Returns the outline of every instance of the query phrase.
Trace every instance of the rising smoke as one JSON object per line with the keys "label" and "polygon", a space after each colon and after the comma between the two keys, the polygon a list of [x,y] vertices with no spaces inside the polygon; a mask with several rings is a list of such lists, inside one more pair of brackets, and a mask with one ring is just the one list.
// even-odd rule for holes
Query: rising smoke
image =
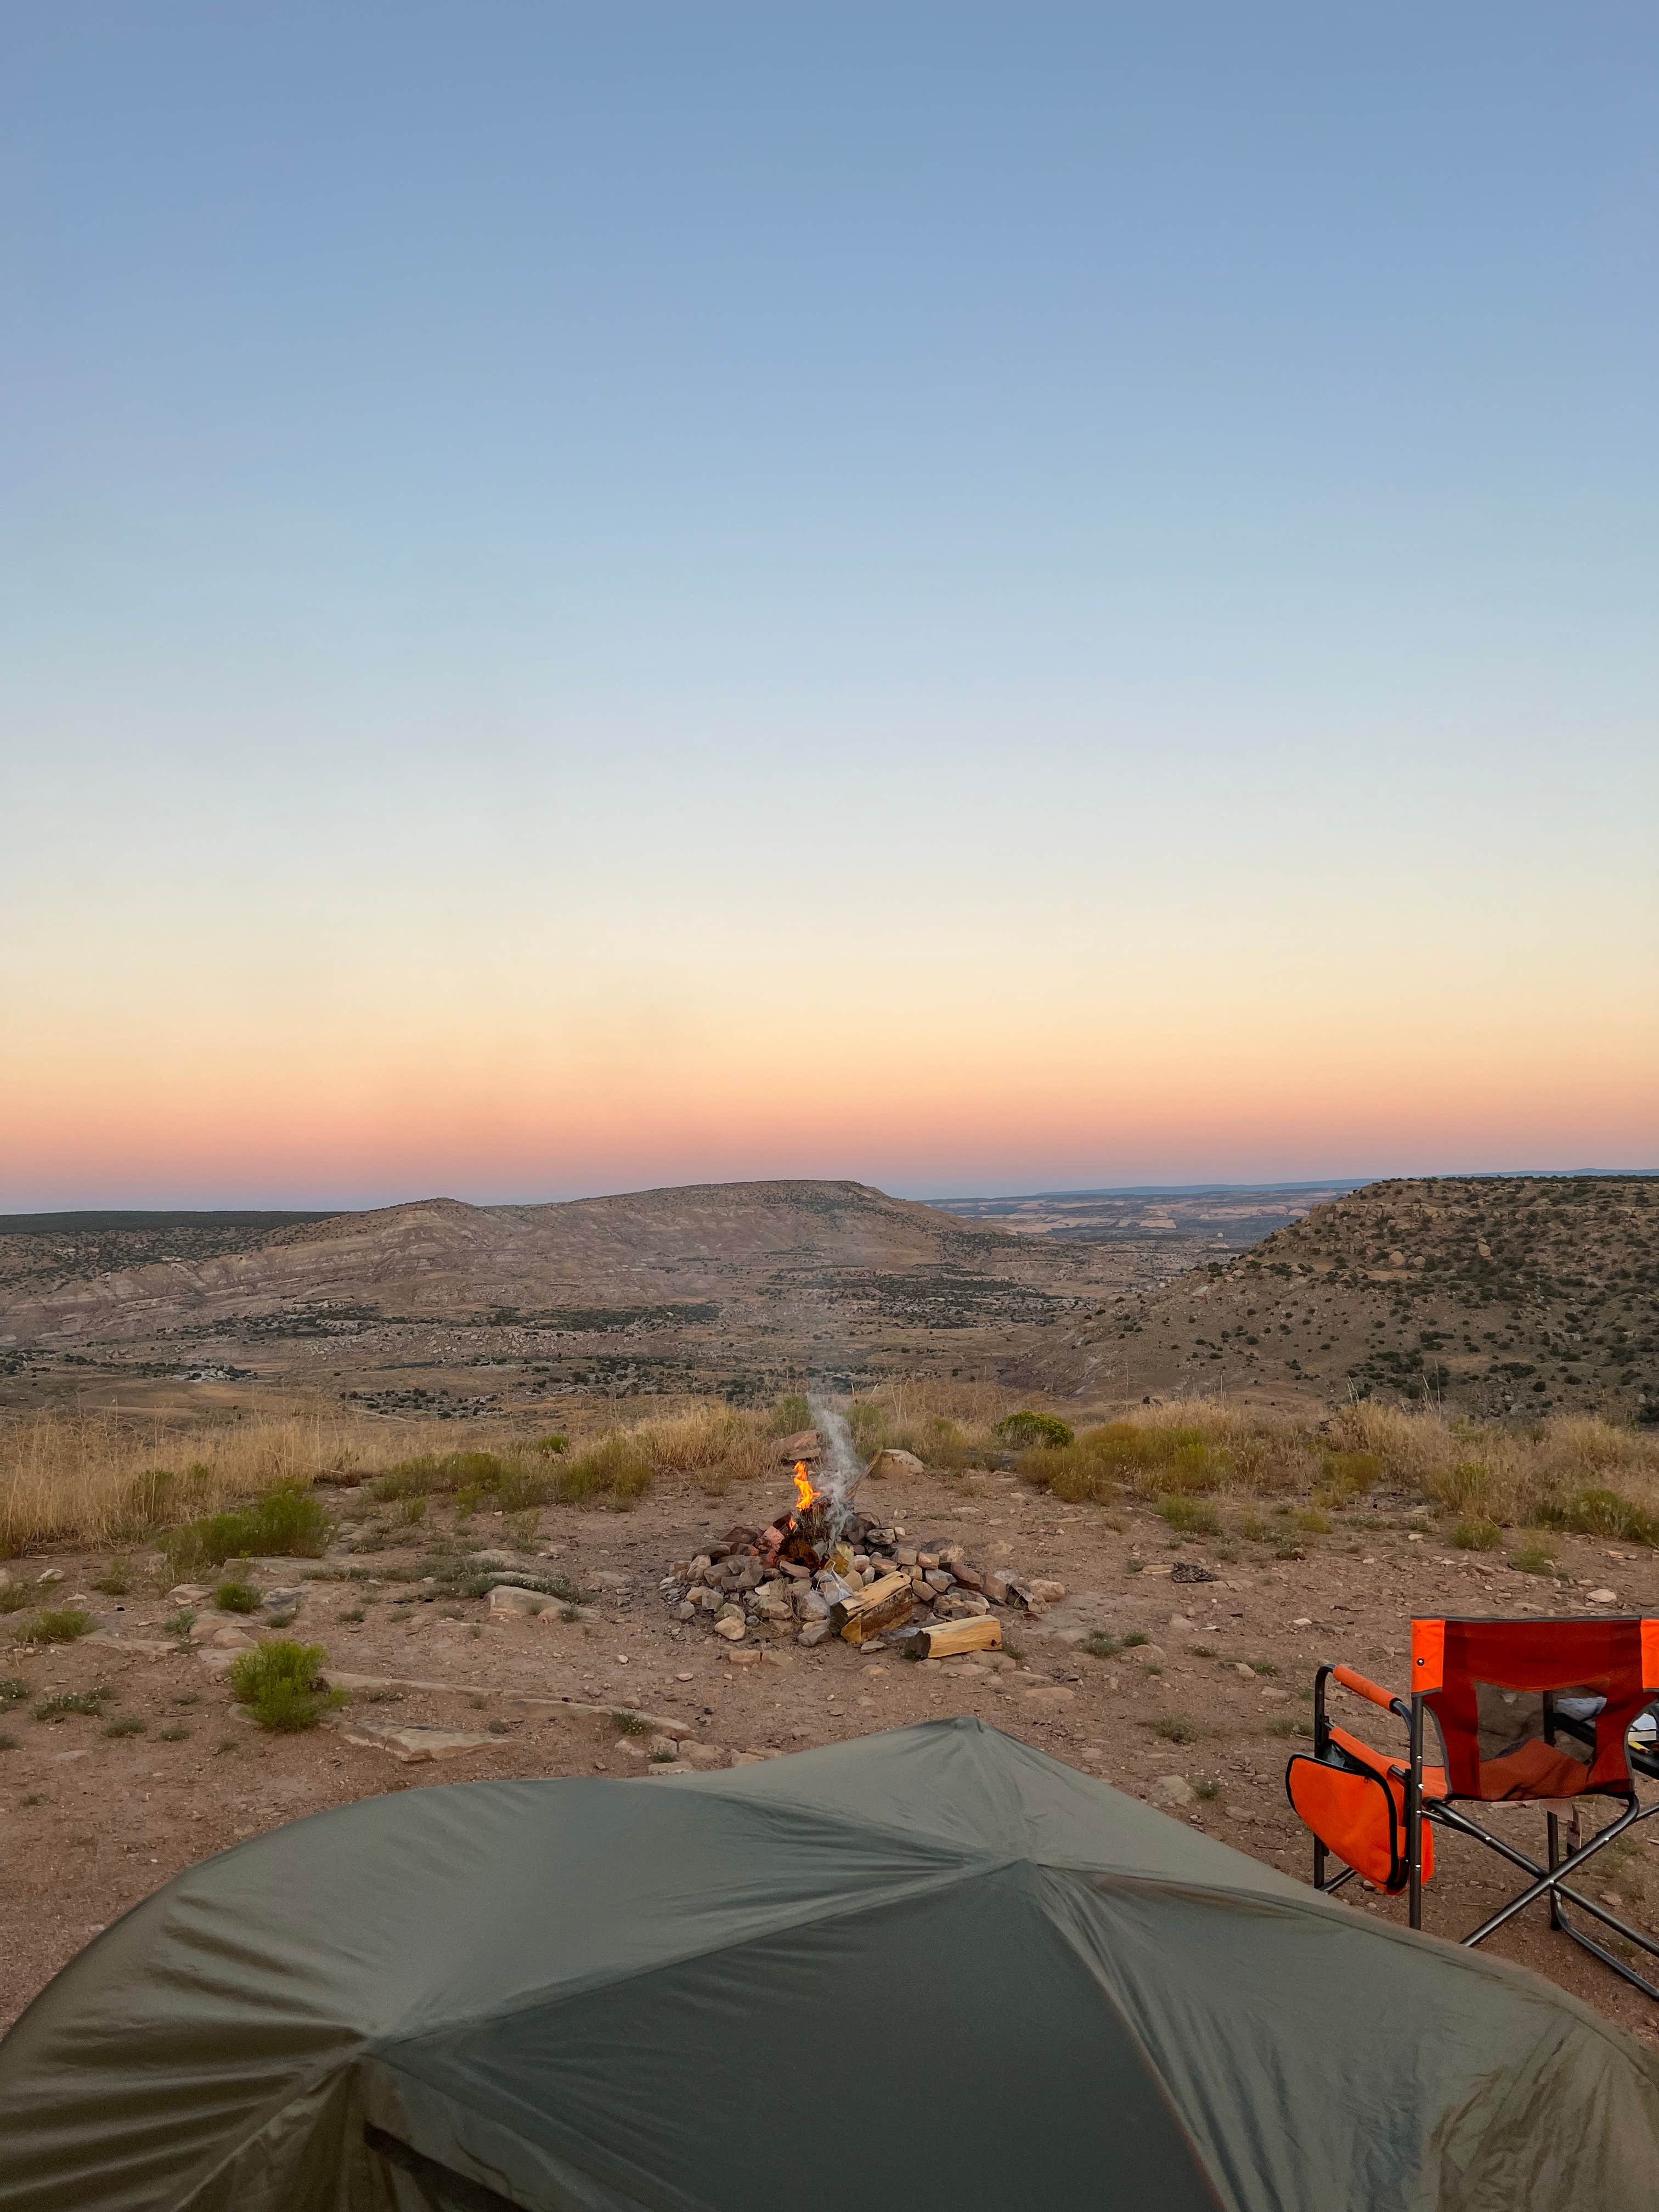
{"label": "rising smoke", "polygon": [[844,1417],[824,1400],[811,1397],[808,1403],[822,1448],[817,1486],[831,1499],[831,1533],[838,1534],[849,1512],[852,1495],[866,1470]]}

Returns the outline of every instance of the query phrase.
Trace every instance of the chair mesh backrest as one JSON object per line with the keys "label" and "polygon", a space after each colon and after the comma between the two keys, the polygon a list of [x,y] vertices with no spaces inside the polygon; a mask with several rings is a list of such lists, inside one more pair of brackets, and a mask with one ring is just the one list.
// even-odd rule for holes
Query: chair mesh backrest
{"label": "chair mesh backrest", "polygon": [[1442,1734],[1449,1795],[1491,1802],[1627,1793],[1632,1787],[1625,1740],[1631,1723],[1659,1692],[1659,1622],[1622,1617],[1604,1620],[1417,1620],[1413,1623],[1413,1691],[1423,1694]]}

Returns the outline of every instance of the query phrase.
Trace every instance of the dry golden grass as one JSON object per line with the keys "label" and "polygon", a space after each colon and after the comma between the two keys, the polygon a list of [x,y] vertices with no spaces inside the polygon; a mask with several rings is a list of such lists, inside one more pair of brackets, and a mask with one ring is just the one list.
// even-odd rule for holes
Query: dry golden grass
{"label": "dry golden grass", "polygon": [[1081,1429],[1073,1446],[1028,1450],[1018,1462],[1025,1479],[1073,1502],[1127,1494],[1164,1498],[1204,1492],[1309,1497],[1319,1506],[1340,1504],[1379,1486],[1432,1502],[1468,1524],[1563,1529],[1659,1544],[1659,1438],[1591,1417],[1563,1417],[1528,1431],[1360,1401],[1320,1422],[1249,1412],[1224,1401],[1193,1401],[1144,1409]]}
{"label": "dry golden grass", "polygon": [[[461,1424],[397,1422],[321,1410],[313,1414],[248,1417],[234,1422],[183,1425],[115,1414],[43,1414],[0,1428],[0,1558],[50,1541],[120,1542],[286,1484],[349,1481],[384,1470],[441,1438],[441,1449],[453,1449],[464,1442]],[[160,1485],[153,1479],[159,1470],[173,1479]]]}
{"label": "dry golden grass", "polygon": [[[776,1474],[776,1413],[738,1411],[703,1401],[630,1419],[635,1407],[593,1407],[604,1431],[556,1458],[537,1454],[538,1429],[516,1433],[501,1424],[392,1420],[328,1409],[191,1425],[111,1414],[44,1414],[0,1428],[0,1558],[54,1541],[118,1547],[288,1485],[352,1483],[404,1468],[410,1492],[456,1484],[417,1479],[419,1466],[478,1453],[525,1475],[528,1494],[627,1506],[660,1479],[687,1480],[710,1495]],[[1590,1418],[1560,1418],[1529,1432],[1360,1401],[1323,1420],[1248,1411],[1225,1400],[1197,1400],[1068,1418],[1079,1429],[1073,1445],[1035,1447],[1018,1457],[1024,1478],[1072,1502],[1132,1496],[1156,1501],[1223,1493],[1298,1499],[1322,1511],[1379,1486],[1433,1503],[1455,1521],[1659,1542],[1659,1437]],[[863,1452],[898,1445],[945,1474],[1006,1459],[994,1436],[996,1422],[1030,1402],[990,1384],[894,1382],[853,1404],[849,1419]]]}

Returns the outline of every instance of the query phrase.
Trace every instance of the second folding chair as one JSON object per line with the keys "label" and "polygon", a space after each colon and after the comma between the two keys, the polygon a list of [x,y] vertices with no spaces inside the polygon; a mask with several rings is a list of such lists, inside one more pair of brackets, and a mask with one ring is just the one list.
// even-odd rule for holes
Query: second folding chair
{"label": "second folding chair", "polygon": [[[1536,1899],[1547,1899],[1553,1924],[1656,2001],[1659,1988],[1568,1917],[1569,1904],[1649,1956],[1659,1960],[1659,1942],[1571,1885],[1588,1861],[1659,1808],[1640,1802],[1635,1777],[1659,1780],[1659,1755],[1631,1735],[1636,1720],[1659,1694],[1659,1620],[1617,1618],[1522,1620],[1433,1619],[1413,1621],[1410,1692],[1396,1696],[1344,1664],[1325,1662],[1316,1674],[1314,1751],[1290,1759],[1285,1783],[1291,1804],[1315,1837],[1315,1885],[1330,1893],[1358,1874],[1390,1893],[1406,1893],[1411,1926],[1420,1927],[1422,1887],[1433,1877],[1433,1825],[1479,1840],[1529,1878],[1516,1895],[1461,1940],[1476,1945]],[[1329,1719],[1326,1687],[1330,1679],[1401,1720],[1407,1734],[1404,1753],[1380,1751]],[[1546,1811],[1547,1857],[1541,1863],[1459,1808],[1480,1804],[1535,1804]],[[1580,1840],[1581,1807],[1600,1798],[1620,1808],[1587,1840]],[[1562,1816],[1571,1816],[1573,1838],[1563,1854]],[[1438,1737],[1438,1760],[1430,1760],[1430,1725]],[[1327,1869],[1333,1854],[1344,1863],[1333,1877]]]}

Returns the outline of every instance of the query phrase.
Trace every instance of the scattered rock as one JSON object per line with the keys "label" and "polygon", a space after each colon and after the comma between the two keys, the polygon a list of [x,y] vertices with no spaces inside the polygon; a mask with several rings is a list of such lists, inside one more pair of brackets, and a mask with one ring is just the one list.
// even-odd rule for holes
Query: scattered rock
{"label": "scattered rock", "polygon": [[1617,1603],[1617,1593],[1611,1589],[1600,1588],[1588,1592],[1588,1602],[1599,1605],[1610,1605]]}
{"label": "scattered rock", "polygon": [[179,1607],[195,1607],[209,1602],[213,1594],[209,1586],[183,1583],[170,1589],[167,1595],[167,1603]]}
{"label": "scattered rock", "polygon": [[37,1586],[49,1586],[60,1583],[65,1579],[64,1570],[54,1567],[42,1571],[36,1578]]}
{"label": "scattered rock", "polygon": [[1128,1647],[1120,1655],[1122,1659],[1139,1666],[1162,1666],[1165,1662],[1166,1655],[1164,1648],[1150,1642],[1143,1644]]}
{"label": "scattered rock", "polygon": [[762,1664],[765,1655],[760,1649],[754,1647],[746,1647],[741,1650],[734,1648],[729,1649],[723,1656],[728,1663],[736,1666],[755,1666]]}
{"label": "scattered rock", "polygon": [[349,1743],[385,1751],[401,1763],[416,1763],[449,1759],[497,1745],[501,1739],[490,1735],[416,1724],[399,1728],[380,1727],[372,1723],[356,1723],[342,1731]]}
{"label": "scattered rock", "polygon": [[[745,1625],[741,1613],[733,1611],[715,1620],[713,1632],[732,1644],[741,1641],[745,1633]],[[822,1625],[827,1632],[827,1623]],[[802,1631],[803,1639],[807,1632]]]}
{"label": "scattered rock", "polygon": [[891,1477],[918,1475],[926,1473],[924,1463],[915,1455],[906,1450],[890,1448],[878,1453],[869,1464],[866,1474],[878,1480]]}
{"label": "scattered rock", "polygon": [[535,1618],[546,1610],[547,1600],[541,1595],[513,1584],[498,1584],[490,1589],[488,1602],[489,1613],[492,1618],[515,1620]]}
{"label": "scattered rock", "polygon": [[795,1433],[780,1441],[777,1449],[777,1459],[781,1463],[792,1464],[800,1462],[812,1462],[820,1457],[822,1447],[817,1431],[814,1428]]}
{"label": "scattered rock", "polygon": [[1073,1701],[1076,1694],[1073,1689],[1061,1685],[1051,1685],[1031,1689],[1024,1693],[1024,1701],[1027,1705],[1043,1710],[1056,1708]]}
{"label": "scattered rock", "polygon": [[1195,1793],[1192,1786],[1183,1776],[1168,1775],[1158,1778],[1154,1784],[1157,1793],[1166,1803],[1184,1806],[1195,1802]]}
{"label": "scattered rock", "polygon": [[1214,1571],[1195,1561],[1182,1560],[1172,1565],[1170,1577],[1172,1583],[1185,1584],[1208,1583],[1217,1582],[1219,1578]]}

